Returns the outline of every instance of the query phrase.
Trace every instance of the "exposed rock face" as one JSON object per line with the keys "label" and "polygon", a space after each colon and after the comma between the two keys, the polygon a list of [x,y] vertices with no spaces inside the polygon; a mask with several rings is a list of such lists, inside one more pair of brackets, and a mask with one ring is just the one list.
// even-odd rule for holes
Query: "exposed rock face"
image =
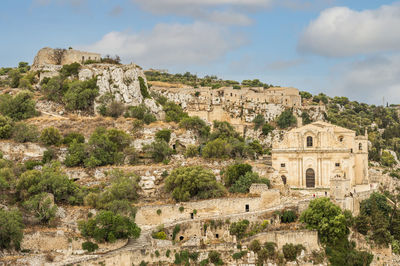
{"label": "exposed rock face", "polygon": [[128,65],[93,64],[85,66],[79,71],[79,80],[86,80],[97,76],[97,86],[98,84],[100,94],[95,103],[95,112],[101,103],[102,96],[112,96],[114,100],[128,106],[136,106],[144,103],[157,117],[158,119],[162,119],[164,115],[162,109],[162,107],[157,104],[154,99],[144,99],[141,92],[140,87],[139,77],[143,78],[144,82],[147,88],[147,81],[145,76],[143,70],[134,64]]}

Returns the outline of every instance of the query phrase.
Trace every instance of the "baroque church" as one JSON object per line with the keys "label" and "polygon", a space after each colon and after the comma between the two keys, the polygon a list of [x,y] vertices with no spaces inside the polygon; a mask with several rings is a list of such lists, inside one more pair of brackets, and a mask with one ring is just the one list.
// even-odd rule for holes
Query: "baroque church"
{"label": "baroque church", "polygon": [[283,183],[296,188],[328,188],[337,180],[342,180],[346,182],[350,188],[355,186],[369,183],[368,176],[368,140],[367,133],[363,136],[357,136],[354,131],[322,121],[318,121],[298,128],[292,129],[286,133],[281,141],[273,143],[272,156],[272,166],[278,173],[281,178]]}

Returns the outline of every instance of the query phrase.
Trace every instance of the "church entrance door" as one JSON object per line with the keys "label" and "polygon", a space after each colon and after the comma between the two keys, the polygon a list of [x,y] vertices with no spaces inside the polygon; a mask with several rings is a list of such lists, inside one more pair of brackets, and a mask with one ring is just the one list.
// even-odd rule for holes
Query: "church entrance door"
{"label": "church entrance door", "polygon": [[306,187],[308,188],[315,187],[315,173],[313,169],[310,168],[306,170]]}

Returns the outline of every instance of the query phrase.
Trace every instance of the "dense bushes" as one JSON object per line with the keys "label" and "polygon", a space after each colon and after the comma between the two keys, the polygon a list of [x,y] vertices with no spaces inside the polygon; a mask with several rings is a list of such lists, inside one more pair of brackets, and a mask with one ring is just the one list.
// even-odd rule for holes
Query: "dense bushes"
{"label": "dense bushes", "polygon": [[42,170],[32,170],[24,172],[18,180],[16,187],[17,192],[20,199],[26,200],[33,196],[37,195],[43,192],[45,192],[53,194],[55,202],[67,202],[71,204],[79,204],[83,203],[83,192],[79,186],[71,180],[61,171],[59,163],[52,163],[54,164],[44,166]]}
{"label": "dense bushes", "polygon": [[344,212],[327,198],[321,198],[311,201],[308,208],[300,215],[300,221],[306,223],[307,228],[311,229],[318,230],[318,234],[322,244],[326,246],[326,253],[332,265],[369,265],[372,261],[373,256],[367,252],[361,252],[356,250],[354,245],[348,241],[347,237],[349,233],[348,226],[351,226],[351,217],[349,217],[348,212]]}
{"label": "dense bushes", "polygon": [[88,111],[93,105],[94,99],[99,95],[97,83],[97,79],[95,78],[83,81],[77,80],[69,81],[66,77],[69,73],[74,74],[74,70],[72,70],[64,75],[54,77],[50,79],[46,83],[42,85],[42,91],[45,97],[49,100],[64,103],[68,110],[83,110]]}
{"label": "dense bushes", "polygon": [[23,237],[23,229],[24,225],[23,224],[21,215],[18,210],[8,210],[10,211],[0,209],[0,250],[7,249],[20,249],[21,242]]}
{"label": "dense bushes", "polygon": [[292,110],[288,109],[281,113],[276,122],[281,129],[284,129],[295,125],[297,121],[296,117],[293,115]]}
{"label": "dense bushes", "polygon": [[143,104],[136,106],[132,106],[128,107],[126,111],[124,116],[126,117],[130,117],[138,119],[142,121],[146,124],[149,124],[156,121],[157,120],[154,114],[151,113],[148,107],[147,107]]}
{"label": "dense bushes", "polygon": [[33,99],[33,93],[26,91],[24,91],[19,93],[13,97],[8,94],[4,94],[0,96],[0,113],[5,116],[9,117],[16,121],[30,118],[36,116],[38,113],[35,108],[36,103]]}
{"label": "dense bushes", "polygon": [[164,130],[158,130],[160,131],[156,132],[155,137],[157,140],[163,140],[167,143],[169,143],[171,136],[171,130],[167,129],[162,129]]}
{"label": "dense bushes", "polygon": [[35,125],[29,124],[22,122],[18,122],[20,123],[16,123],[13,130],[12,137],[15,141],[23,143],[26,142],[33,142],[37,141],[39,137],[39,133],[38,129]]}
{"label": "dense bushes", "polygon": [[42,131],[40,138],[41,142],[42,142],[47,145],[58,145],[61,143],[62,139],[62,137],[58,130],[59,129],[57,129],[53,127],[48,127]]}
{"label": "dense bushes", "polygon": [[175,200],[180,201],[187,201],[193,198],[204,199],[222,196],[225,194],[225,189],[221,184],[217,182],[215,176],[212,172],[205,169],[199,166],[193,166],[191,167],[181,167],[176,169],[172,171],[165,181],[165,187],[168,192],[172,192],[172,196]]}
{"label": "dense bushes", "polygon": [[93,106],[94,99],[99,95],[98,87],[96,82],[97,78],[93,78],[93,79],[82,81],[77,80],[67,83],[67,89],[64,95],[63,100],[67,109],[70,110],[89,110],[89,108]]}
{"label": "dense bushes", "polygon": [[138,199],[138,192],[140,189],[138,182],[140,181],[140,177],[139,177],[134,174],[128,174],[124,173],[120,170],[113,170],[105,174],[111,179],[111,184],[105,189],[98,193],[90,192],[85,198],[85,204],[97,209],[109,210],[113,210],[114,212],[126,215],[133,215],[135,211],[131,205],[131,202]]}
{"label": "dense bushes", "polygon": [[82,236],[86,237],[90,237],[94,239],[98,242],[114,242],[118,239],[134,238],[138,238],[140,234],[140,229],[134,222],[131,218],[116,214],[111,211],[100,211],[95,217],[90,219],[87,221],[79,221],[78,226],[81,232]]}
{"label": "dense bushes", "polygon": [[0,138],[2,139],[6,139],[10,138],[13,131],[13,127],[14,125],[12,120],[8,117],[0,115]]}
{"label": "dense bushes", "polygon": [[172,153],[173,151],[169,146],[167,142],[163,139],[156,139],[155,141],[148,145],[144,145],[143,147],[143,151],[147,153],[154,161],[155,162],[159,163],[160,162],[166,162],[166,161]]}
{"label": "dense bushes", "polygon": [[165,112],[166,116],[165,118],[167,122],[176,122],[178,123],[183,119],[188,117],[188,115],[186,112],[185,113],[181,107],[173,102],[166,102],[163,107],[163,109]]}
{"label": "dense bushes", "polygon": [[150,94],[149,94],[147,86],[143,78],[142,77],[138,77],[140,88],[141,93],[144,99],[145,98],[151,98]]}
{"label": "dense bushes", "polygon": [[214,121],[214,128],[208,139],[208,141],[201,151],[203,158],[218,158],[241,157],[248,157],[253,158],[258,155],[263,153],[262,147],[258,141],[245,141],[233,127],[228,122],[224,122]]}
{"label": "dense bushes", "polygon": [[262,127],[265,123],[266,122],[264,116],[260,114],[258,114],[253,120],[252,122],[254,123],[254,129],[256,130]]}
{"label": "dense bushes", "polygon": [[199,116],[195,116],[193,117],[188,117],[184,118],[180,121],[179,126],[188,130],[193,130],[201,137],[205,138],[209,136],[210,132],[210,128],[205,121],[198,117]]}
{"label": "dense bushes", "polygon": [[260,178],[257,173],[252,172],[252,167],[247,164],[235,164],[228,167],[225,172],[224,175],[225,186],[229,187],[229,191],[233,193],[248,193],[250,188],[251,184],[256,183],[262,183],[266,184],[270,186],[269,180],[265,178]]}
{"label": "dense bushes", "polygon": [[302,250],[305,250],[305,248],[303,245],[299,244],[295,245],[291,243],[283,245],[282,249],[284,256],[287,261],[295,261],[299,255],[300,255]]}

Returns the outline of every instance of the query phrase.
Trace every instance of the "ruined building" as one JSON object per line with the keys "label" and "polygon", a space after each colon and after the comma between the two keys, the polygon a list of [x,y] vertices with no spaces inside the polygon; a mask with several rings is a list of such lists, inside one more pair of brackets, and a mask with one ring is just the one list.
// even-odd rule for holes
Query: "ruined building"
{"label": "ruined building", "polygon": [[254,118],[259,114],[263,115],[267,121],[273,121],[286,108],[301,108],[301,97],[298,89],[277,87],[268,88],[258,87],[243,87],[239,90],[232,87],[224,87],[217,89],[212,89],[208,87],[192,88],[194,87],[167,87],[162,84],[154,83],[151,88],[169,99],[181,105],[184,110],[192,116],[198,116],[204,120],[210,122],[215,120],[222,121],[226,121],[232,124],[239,132],[243,132],[245,126],[251,123]]}
{"label": "ruined building", "polygon": [[317,187],[330,188],[334,182],[336,188],[348,192],[355,186],[369,183],[368,176],[368,140],[367,136],[356,136],[354,131],[325,122],[319,121],[297,128],[293,129],[286,133],[282,141],[273,144],[272,155],[272,166],[278,173],[284,184],[288,184],[292,187],[305,188],[313,188]]}
{"label": "ruined building", "polygon": [[47,47],[40,49],[34,59],[32,67],[33,69],[37,69],[41,66],[52,65],[62,65],[69,64],[77,62],[82,63],[88,60],[100,61],[101,55],[97,53],[85,52],[72,49],[54,49]]}

